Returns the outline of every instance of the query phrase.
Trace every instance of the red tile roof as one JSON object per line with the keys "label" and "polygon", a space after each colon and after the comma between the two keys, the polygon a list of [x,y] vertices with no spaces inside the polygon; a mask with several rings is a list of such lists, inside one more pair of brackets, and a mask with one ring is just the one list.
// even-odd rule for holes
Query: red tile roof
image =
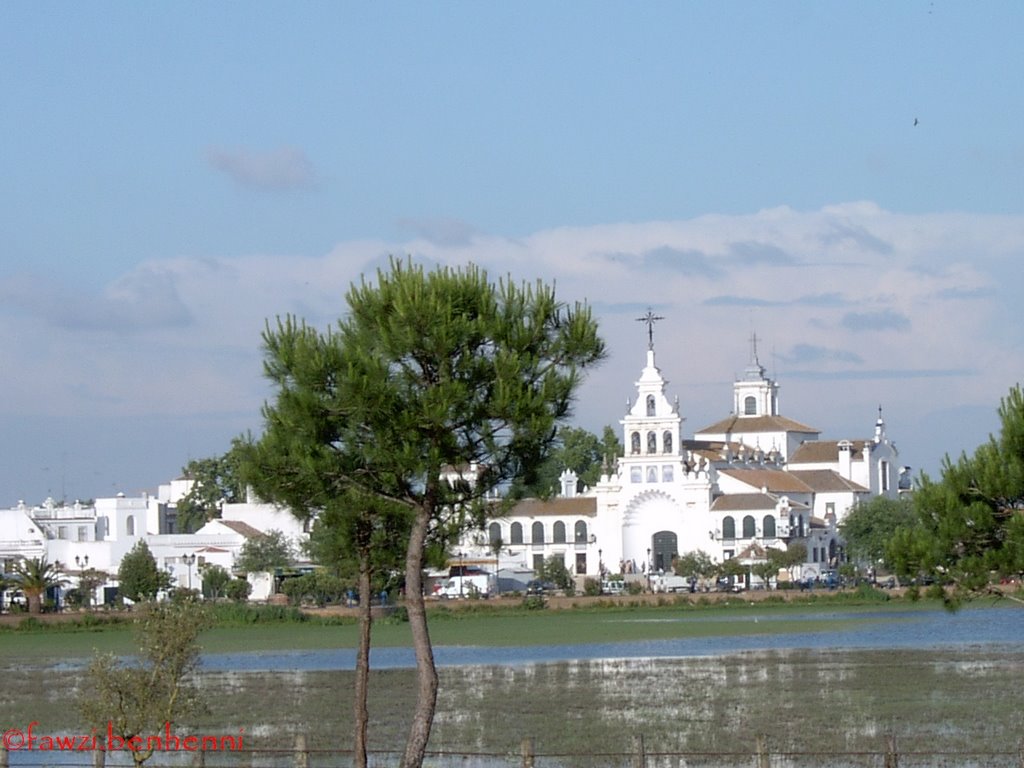
{"label": "red tile roof", "polygon": [[567,517],[572,516],[597,516],[596,497],[574,497],[570,498],[534,499],[534,498],[521,500],[514,505],[510,511],[509,516],[526,516],[530,517],[557,516]]}
{"label": "red tile roof", "polygon": [[695,432],[696,435],[705,434],[756,433],[788,431],[820,435],[820,430],[781,416],[756,416],[744,417],[733,414],[727,418]]}
{"label": "red tile roof", "polygon": [[720,470],[720,474],[731,477],[753,488],[764,489],[773,493],[810,493],[814,490],[791,472],[764,468],[730,468]]}

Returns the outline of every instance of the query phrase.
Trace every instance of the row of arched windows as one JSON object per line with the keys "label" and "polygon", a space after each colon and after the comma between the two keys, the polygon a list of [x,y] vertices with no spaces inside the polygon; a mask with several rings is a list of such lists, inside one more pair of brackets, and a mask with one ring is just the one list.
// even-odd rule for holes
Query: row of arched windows
{"label": "row of arched windows", "polygon": [[[752,516],[747,514],[741,521],[742,526],[740,538],[749,539],[757,537],[756,519]],[[762,521],[761,534],[763,538],[776,538],[776,518],[771,515],[765,515]],[[722,528],[722,538],[727,539],[736,539],[736,521],[732,516],[727,516],[723,519]]]}
{"label": "row of arched windows", "polygon": [[[653,430],[646,433],[646,453],[651,454],[658,452],[657,433]],[[671,431],[665,430],[662,434],[661,452],[667,454],[672,453],[673,447],[673,436]],[[641,454],[641,434],[638,430],[631,433],[631,454]]]}
{"label": "row of arched windows", "polygon": [[[524,544],[524,529],[522,523],[514,522],[510,525],[508,538],[503,538],[501,524],[493,521],[488,528],[489,540],[491,544],[501,541],[506,544],[517,545]],[[554,522],[551,532],[551,543],[560,544],[567,543],[567,528],[565,522],[559,520]],[[544,523],[537,521],[531,525],[531,544],[546,544],[546,533]],[[580,520],[573,525],[573,543],[586,543],[588,539],[587,526],[585,521]]]}

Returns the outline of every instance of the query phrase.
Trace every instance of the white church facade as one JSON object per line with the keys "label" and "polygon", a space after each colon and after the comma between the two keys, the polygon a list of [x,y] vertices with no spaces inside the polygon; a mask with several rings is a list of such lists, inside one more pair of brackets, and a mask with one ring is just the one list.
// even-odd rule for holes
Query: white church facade
{"label": "white church facade", "polygon": [[464,549],[494,566],[498,541],[501,545],[497,563],[502,572],[536,570],[547,557],[561,557],[578,580],[615,573],[670,572],[674,558],[700,549],[717,562],[737,557],[750,564],[762,560],[767,549],[786,549],[792,541],[805,544],[808,558],[798,572],[800,578],[813,578],[838,566],[844,555],[838,524],[857,502],[875,495],[897,496],[902,477],[896,448],[887,436],[880,412],[870,439],[823,441],[819,430],[783,416],[779,408],[778,385],[758,362],[755,338],[750,363],[733,387],[733,414],[686,437],[677,399],[669,400],[666,381],[657,366],[652,338],[630,407],[620,422],[623,454],[594,487],[577,494],[575,475],[565,474],[561,495],[550,500],[523,500],[502,518],[490,520],[482,534],[463,541]]}
{"label": "white church facade", "polygon": [[[452,555],[452,564],[480,566],[524,585],[547,558],[560,558],[579,581],[617,573],[669,572],[677,556],[702,550],[718,563],[735,557],[748,564],[765,560],[765,551],[804,543],[808,557],[795,576],[812,578],[838,566],[844,555],[838,524],[857,502],[878,495],[896,497],[909,479],[879,411],[872,437],[823,441],[819,430],[781,415],[778,387],[758,361],[754,339],[749,366],[733,384],[732,414],[686,437],[677,397],[669,400],[668,383],[657,366],[649,316],[647,356],[621,424],[622,455],[604,471],[595,487],[577,493],[577,477],[564,473],[561,494],[553,499],[527,499],[464,538]],[[140,539],[146,541],[158,563],[180,586],[197,586],[205,565],[219,565],[230,570],[246,539],[277,529],[297,543],[309,534],[286,509],[249,499],[244,503],[223,505],[222,515],[193,534],[173,533],[172,513],[191,482],[182,478],[160,488],[155,496],[117,497],[69,506],[48,500],[41,506],[0,509],[0,567],[9,572],[18,559],[44,556],[62,562],[72,581],[87,568],[103,571],[110,577],[94,597],[99,601],[115,585],[120,560]]]}

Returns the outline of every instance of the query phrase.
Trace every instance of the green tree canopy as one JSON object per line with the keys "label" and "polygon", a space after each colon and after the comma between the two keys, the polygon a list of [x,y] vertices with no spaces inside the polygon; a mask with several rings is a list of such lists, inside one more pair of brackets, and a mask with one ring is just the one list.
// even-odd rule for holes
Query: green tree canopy
{"label": "green tree canopy", "polygon": [[262,534],[246,539],[241,548],[235,562],[236,569],[245,573],[272,572],[276,569],[288,566],[294,558],[294,551],[291,543],[281,530],[271,529]]}
{"label": "green tree canopy", "polygon": [[102,585],[108,580],[108,574],[95,568],[84,568],[78,574],[78,587],[82,593],[82,599],[85,607],[91,607],[94,597],[95,590]]}
{"label": "green tree canopy", "polygon": [[537,575],[542,581],[549,581],[557,586],[558,588],[563,590],[571,588],[574,584],[573,576],[565,564],[564,557],[560,555],[551,555],[542,562],[541,567]]}
{"label": "green tree canopy", "polygon": [[702,550],[693,550],[676,558],[673,563],[673,568],[676,575],[687,577],[708,578],[715,574],[718,568],[709,554]]}
{"label": "green tree canopy", "polygon": [[192,481],[191,489],[177,502],[177,527],[182,532],[193,532],[209,521],[220,516],[223,504],[241,501],[244,497],[244,490],[239,471],[240,456],[237,445],[222,456],[191,460],[183,469],[184,477]]}
{"label": "green tree canopy", "polygon": [[202,583],[202,593],[204,597],[214,599],[221,597],[223,595],[225,587],[232,577],[230,573],[224,568],[215,564],[213,565],[208,565],[201,569]]}
{"label": "green tree canopy", "polygon": [[225,584],[224,591],[225,597],[231,600],[238,601],[242,601],[247,599],[251,592],[251,586],[246,579],[238,578],[233,578]]}
{"label": "green tree canopy", "polygon": [[733,557],[725,560],[719,565],[718,573],[724,577],[745,577],[748,573],[749,567],[745,564],[737,557]]}
{"label": "green tree canopy", "polygon": [[119,591],[122,596],[136,602],[154,599],[158,592],[170,586],[170,578],[167,573],[158,569],[156,561],[144,540],[140,539],[122,559],[118,571]]}
{"label": "green tree canopy", "polygon": [[924,475],[914,496],[915,522],[898,530],[887,553],[900,576],[930,575],[939,583],[954,587],[952,600],[988,590],[993,580],[1024,574],[1024,395],[1018,384],[1002,401],[999,410],[1001,429],[971,455],[962,454],[955,463],[947,456],[943,463],[941,480],[936,482]]}
{"label": "green tree canopy", "polygon": [[422,570],[431,540],[446,546],[468,527],[483,522],[483,501],[498,486],[517,480],[530,485],[550,451],[558,426],[568,417],[583,369],[601,359],[604,349],[588,307],[566,307],[545,284],[491,283],[483,270],[441,268],[429,273],[413,263],[392,260],[389,271],[378,271],[377,282],[354,285],[347,295],[348,314],[335,329],[321,333],[290,317],[264,332],[265,370],[277,391],[275,402],[264,409],[265,434],[254,447],[252,458],[263,474],[277,472],[280,487],[292,481],[304,486],[310,464],[319,468],[326,498],[350,487],[406,507],[411,512],[404,561],[408,613],[417,660],[418,697],[402,767],[421,766],[432,724],[437,694],[437,679],[424,608]]}
{"label": "green tree canopy", "polygon": [[791,569],[796,566],[801,565],[807,561],[807,548],[805,543],[797,541],[789,543],[785,550],[773,548],[768,548],[766,552],[767,561],[771,563],[776,569]]}
{"label": "green tree canopy", "polygon": [[538,468],[536,481],[522,492],[529,495],[547,497],[560,492],[560,478],[563,471],[570,470],[577,474],[577,490],[596,485],[606,465],[614,466],[614,462],[621,450],[621,446],[612,427],[605,427],[601,438],[585,429],[562,425],[558,430],[548,458]]}
{"label": "green tree canopy", "polygon": [[916,519],[913,503],[907,498],[892,499],[882,496],[875,496],[870,499],[859,502],[846,515],[839,526],[850,559],[864,566],[874,567],[881,563],[887,570],[892,567],[886,554],[898,530],[913,525]]}
{"label": "green tree canopy", "polygon": [[307,552],[314,561],[330,570],[335,575],[357,584],[361,567],[365,567],[368,571],[371,581],[366,598],[382,589],[390,589],[401,585],[395,574],[404,570],[405,545],[411,520],[408,507],[363,494],[344,496],[345,503],[328,503],[313,523],[306,546]]}

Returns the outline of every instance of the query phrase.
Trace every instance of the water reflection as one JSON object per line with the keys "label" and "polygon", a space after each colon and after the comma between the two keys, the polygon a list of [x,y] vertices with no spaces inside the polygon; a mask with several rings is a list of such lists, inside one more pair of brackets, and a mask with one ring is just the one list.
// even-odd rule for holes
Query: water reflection
{"label": "water reflection", "polygon": [[[440,667],[473,665],[506,666],[606,659],[677,658],[724,655],[750,651],[801,649],[816,650],[843,649],[956,648],[972,646],[1019,649],[1024,632],[1024,609],[974,607],[952,614],[943,610],[887,611],[869,613],[839,610],[825,613],[785,614],[753,612],[736,617],[714,617],[714,621],[764,622],[767,631],[762,634],[650,640],[615,643],[570,643],[555,645],[515,647],[435,646],[435,660]],[[324,649],[320,650],[210,654],[203,657],[205,671],[338,670],[355,668],[355,649]],[[370,666],[376,669],[399,669],[415,667],[413,652],[408,648],[373,648]],[[807,622],[809,631],[775,632],[770,629],[771,622],[784,619],[789,622]],[[683,619],[667,619],[688,622],[711,620],[688,615]],[[835,630],[836,620],[848,621],[845,629]],[[815,624],[832,625],[828,631],[815,631]]]}

